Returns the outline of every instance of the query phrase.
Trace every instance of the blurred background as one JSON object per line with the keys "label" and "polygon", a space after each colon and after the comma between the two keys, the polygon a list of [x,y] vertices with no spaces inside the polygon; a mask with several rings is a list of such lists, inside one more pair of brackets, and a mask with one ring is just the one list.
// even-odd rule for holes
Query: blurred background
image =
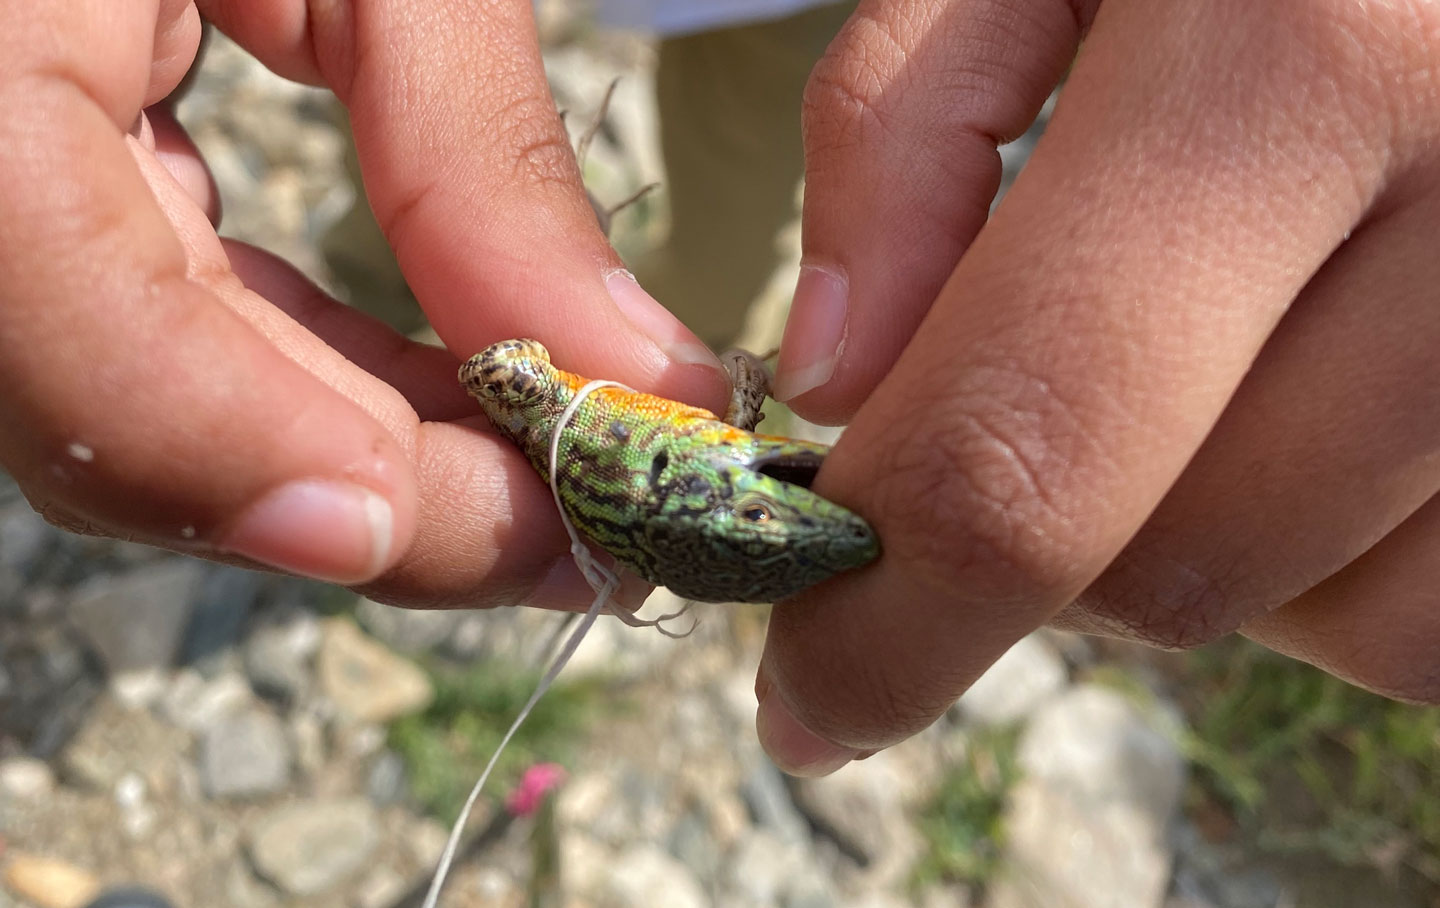
{"label": "blurred background", "polygon": [[[755,743],[753,679],[767,614],[760,606],[699,606],[697,632],[678,641],[603,618],[512,745],[481,802],[442,902],[447,906],[647,906],[1015,908],[1286,908],[1290,906],[1440,908],[1440,711],[1389,703],[1236,640],[1177,655],[1046,631],[1022,641],[941,721],[915,739],[817,782],[785,778]],[[140,546],[65,534],[46,525],[0,474],[0,908],[82,908],[107,889],[139,885],[191,906],[416,906],[469,786],[535,683],[562,616],[535,611],[406,612],[320,584],[206,564]],[[212,166],[226,209],[222,232],[278,252],[332,291],[420,338],[428,330],[383,253],[356,188],[343,113],[328,94],[278,79],[215,34],[179,114]],[[666,236],[684,237],[693,205],[667,188],[656,72],[675,48],[638,34],[599,28],[574,0],[548,0],[536,8],[554,92],[574,134],[590,122],[611,79],[622,78],[584,166],[590,190],[606,206],[655,181],[661,188],[614,217],[614,243],[666,303],[707,279]],[[724,293],[757,301],[704,333],[768,350],[778,341],[797,258],[791,194],[762,218],[757,250]],[[720,116],[707,126],[716,143],[754,146],[759,126]],[[1029,134],[1002,150],[1009,180],[1043,128],[1043,118]],[[780,410],[766,429],[825,437]]]}

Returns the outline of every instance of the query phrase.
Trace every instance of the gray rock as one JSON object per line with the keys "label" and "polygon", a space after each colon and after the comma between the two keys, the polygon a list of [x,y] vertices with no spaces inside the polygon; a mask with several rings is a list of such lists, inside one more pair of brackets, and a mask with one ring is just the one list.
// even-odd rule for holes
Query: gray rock
{"label": "gray rock", "polygon": [[803,843],[809,840],[809,826],[806,819],[797,808],[790,789],[780,771],[768,760],[757,760],[742,782],[740,792],[757,826],[769,831],[786,843]]}
{"label": "gray rock", "polygon": [[379,817],[364,799],[295,801],[273,809],[257,817],[248,830],[248,852],[258,873],[291,896],[312,896],[332,889],[361,870],[379,842]]}
{"label": "gray rock", "polygon": [[48,548],[54,531],[24,500],[0,504],[0,571],[13,571],[22,579],[33,571],[39,559]]}
{"label": "gray rock", "polygon": [[159,720],[148,710],[128,709],[109,696],[99,699],[76,734],[69,740],[60,756],[61,775],[70,783],[107,792],[111,791],[129,772],[160,782],[170,778],[178,768],[183,753],[189,748],[190,739],[186,733]]}
{"label": "gray rock", "polygon": [[243,647],[243,659],[246,672],[257,692],[285,703],[293,703],[304,695],[311,683],[311,665],[322,636],[318,619],[308,610],[291,607],[272,610],[259,617],[250,630]]}
{"label": "gray rock", "polygon": [[112,674],[109,679],[109,691],[119,702],[130,708],[148,708],[157,703],[166,693],[168,686],[168,671],[158,668],[129,670]]}
{"label": "gray rock", "polygon": [[40,800],[48,796],[53,791],[55,783],[54,774],[48,764],[40,760],[23,756],[13,756],[0,761],[0,795],[17,800],[28,801]]}
{"label": "gray rock", "polygon": [[791,786],[796,805],[819,834],[832,841],[846,856],[865,869],[867,878],[873,886],[901,880],[919,853],[920,843],[906,812],[904,798],[912,779],[894,751],[883,751],[865,760],[852,763],[830,776],[822,779],[796,779]]}
{"label": "gray rock", "polygon": [[821,869],[814,860],[796,866],[787,886],[782,903],[783,908],[836,908],[841,902],[830,874]]}
{"label": "gray rock", "polygon": [[1021,738],[1019,758],[1027,777],[1011,792],[1005,819],[1008,835],[1005,856],[1008,871],[991,889],[986,905],[995,908],[1154,908],[1164,904],[1171,864],[1168,836],[1184,777],[1184,763],[1170,736],[1158,728],[1171,720],[1145,716],[1115,691],[1087,684],[1072,689],[1037,712]]}
{"label": "gray rock", "polygon": [[192,669],[182,669],[172,677],[159,703],[160,713],[171,723],[195,734],[203,733],[216,722],[252,704],[256,698],[245,678],[234,671],[209,678]]}
{"label": "gray rock", "polygon": [[222,903],[230,908],[276,908],[281,902],[275,888],[258,878],[244,857],[236,855],[225,872]]}
{"label": "gray rock", "polygon": [[1185,764],[1177,746],[1178,721],[1174,714],[1158,710],[1149,718],[1116,691],[1096,685],[1080,685],[1054,700],[1035,715],[1020,740],[1019,759],[1026,775],[1096,804],[1123,803],[1145,810],[1157,818],[1169,818],[1176,804],[1185,778]]}
{"label": "gray rock", "polygon": [[466,614],[459,610],[426,610],[398,608],[363,598],[356,605],[356,618],[365,630],[395,650],[406,653],[420,653],[434,648],[450,638]]}
{"label": "gray rock", "polygon": [[986,726],[1002,725],[1021,720],[1064,689],[1068,681],[1065,664],[1056,650],[1037,635],[1030,635],[1020,640],[978,679],[956,705],[956,709],[967,721]]}
{"label": "gray rock", "polygon": [[424,709],[433,697],[433,688],[428,678],[415,664],[396,655],[375,640],[366,636],[348,620],[338,618],[325,621],[321,646],[317,658],[317,672],[322,690],[344,716],[360,722],[381,724]]}
{"label": "gray rock", "polygon": [[1180,821],[1175,832],[1176,860],[1172,877],[1171,892],[1165,908],[1269,908],[1287,903],[1298,904],[1294,892],[1287,892],[1271,868],[1267,868],[1264,861],[1257,861],[1253,852],[1242,845],[1210,843],[1191,823]]}
{"label": "gray rock", "polygon": [[264,575],[253,571],[221,565],[209,567],[196,599],[196,603],[182,644],[181,659],[186,663],[203,662],[216,654],[227,650],[239,641],[244,627],[265,580]]}
{"label": "gray rock", "polygon": [[596,902],[605,908],[629,908],[633,906],[660,904],[656,897],[661,897],[666,908],[707,908],[711,904],[699,882],[687,867],[660,849],[648,844],[638,844],[628,848],[616,857],[602,886]]}
{"label": "gray rock", "polygon": [[[617,620],[604,620],[594,624],[565,669],[572,678],[600,675],[612,678],[632,678],[652,675],[657,667],[676,652],[676,641],[652,630],[647,633],[638,633]],[[682,603],[667,591],[658,589],[647,601],[642,617],[650,619],[679,610]],[[683,632],[690,620],[690,615],[677,619],[679,632]]]}
{"label": "gray rock", "polygon": [[209,725],[202,739],[199,766],[202,786],[212,798],[242,798],[262,796],[281,790],[288,781],[292,762],[291,749],[282,723],[268,711],[252,708],[221,718]]}
{"label": "gray rock", "polygon": [[371,764],[366,783],[366,792],[372,802],[379,806],[386,806],[404,800],[407,792],[405,761],[394,751],[386,749],[376,755]]}
{"label": "gray rock", "polygon": [[372,868],[365,876],[357,887],[354,902],[355,908],[391,908],[403,897],[410,888],[412,882],[392,867],[383,865]]}
{"label": "gray rock", "polygon": [[137,773],[131,772],[123,776],[117,783],[113,792],[114,801],[120,812],[120,826],[126,837],[132,840],[145,839],[155,829],[158,819],[157,811],[149,799],[149,788],[144,778]]}
{"label": "gray rock", "polygon": [[77,588],[70,601],[70,620],[97,653],[110,674],[169,667],[175,662],[204,572],[201,562],[182,558],[170,558],[152,562],[121,575],[95,577]]}
{"label": "gray rock", "polygon": [[722,903],[749,906],[773,906],[781,904],[788,892],[790,883],[801,867],[808,862],[807,850],[798,844],[785,842],[766,830],[757,830],[740,841],[730,857],[726,882],[727,898],[721,899]]}
{"label": "gray rock", "polygon": [[701,882],[714,880],[720,869],[720,850],[704,813],[692,807],[676,819],[667,836],[667,850],[692,871]]}
{"label": "gray rock", "polygon": [[1025,779],[1012,790],[1004,819],[1008,835],[1005,854],[1005,872],[992,886],[985,904],[989,908],[1157,908],[1163,903],[1171,859],[1152,823],[1127,805],[1094,806],[1047,787],[1044,783]]}

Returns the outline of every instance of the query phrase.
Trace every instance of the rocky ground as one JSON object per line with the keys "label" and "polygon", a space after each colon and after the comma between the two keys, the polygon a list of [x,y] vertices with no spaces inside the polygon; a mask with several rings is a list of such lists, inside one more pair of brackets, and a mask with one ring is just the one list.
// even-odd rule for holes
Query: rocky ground
{"label": "rocky ground", "polygon": [[[435,865],[446,827],[417,808],[401,756],[388,744],[386,725],[425,710],[436,693],[423,665],[511,665],[534,657],[559,616],[523,611],[418,613],[353,601],[317,585],[196,562],[131,545],[79,538],[48,528],[12,490],[0,509],[0,646],[4,656],[0,820],[4,838],[2,905],[75,906],[100,886],[142,882],[186,905],[400,906]],[[1111,688],[1070,682],[1086,647],[1072,639],[1038,635],[1017,646],[946,720],[915,740],[816,783],[787,780],[767,762],[753,739],[753,668],[758,654],[760,615],[713,610],[693,636],[679,642],[605,621],[583,645],[568,679],[591,679],[628,708],[610,711],[576,743],[550,817],[566,905],[971,906],[975,890],[939,880],[915,887],[913,870],[926,848],[914,816],[946,774],[989,729],[1021,726],[1017,755],[1025,777],[1011,792],[1008,859],[1016,870],[989,885],[983,905],[1163,905],[1171,883],[1170,831],[1185,771],[1163,711],[1143,711]],[[522,905],[535,883],[539,819],[485,806],[476,829],[504,816],[502,833],[460,865],[448,891],[448,905]]]}
{"label": "rocky ground", "polygon": [[[456,762],[427,755],[418,742],[443,741],[463,723],[438,709],[453,696],[444,678],[460,675],[500,687],[516,666],[534,665],[560,618],[529,611],[418,613],[393,610],[320,585],[200,563],[134,545],[71,536],[50,528],[0,479],[0,908],[78,908],[103,887],[143,883],[188,906],[330,905],[369,908],[415,905],[447,833],[429,774]],[[1179,812],[1188,769],[1177,744],[1183,720],[1160,692],[1098,681],[1097,654],[1086,640],[1043,632],[1020,643],[940,723],[915,739],[820,781],[790,781],[773,768],[754,742],[752,683],[764,614],[748,608],[705,608],[698,632],[678,642],[602,620],[564,677],[593,695],[586,720],[553,720],[545,741],[565,754],[563,782],[541,805],[500,802],[515,774],[491,790],[472,826],[482,834],[453,873],[444,905],[703,906],[822,908],[826,906],[1240,908],[1289,904],[1283,887],[1266,873],[1241,872]],[[330,284],[321,241],[352,201],[333,105],[323,93],[276,80],[221,39],[181,113],[213,166],[226,205],[227,232],[266,245]],[[636,39],[590,35],[564,17],[546,21],[552,77],[562,106],[589,110],[612,74],[627,73],[608,132],[592,160],[602,196],[659,175],[648,96],[649,50]],[[553,759],[539,744],[526,759]],[[985,833],[1004,827],[1003,848]]]}

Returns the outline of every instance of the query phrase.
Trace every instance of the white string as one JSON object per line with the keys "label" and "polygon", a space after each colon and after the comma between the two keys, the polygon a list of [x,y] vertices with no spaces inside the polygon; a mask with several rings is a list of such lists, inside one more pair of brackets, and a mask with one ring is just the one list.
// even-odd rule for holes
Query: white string
{"label": "white string", "polygon": [[565,644],[503,737],[471,791],[452,829],[423,904],[423,908],[435,908],[443,884],[452,863],[468,818],[485,783],[502,753],[538,701],[568,662],[597,618],[603,605],[614,611],[620,608],[610,600],[621,582],[615,571],[598,563],[583,542],[568,516],[561,500],[557,483],[558,451],[561,435],[585,398],[598,389],[606,386],[632,390],[613,381],[595,380],[581,387],[560,415],[551,434],[549,452],[549,484],[562,521],[571,539],[571,553],[585,578],[597,595],[580,623],[566,640]]}

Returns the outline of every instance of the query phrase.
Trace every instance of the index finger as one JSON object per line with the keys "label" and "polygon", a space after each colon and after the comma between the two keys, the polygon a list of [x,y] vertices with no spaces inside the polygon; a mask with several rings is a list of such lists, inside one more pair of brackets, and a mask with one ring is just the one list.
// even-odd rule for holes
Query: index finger
{"label": "index finger", "polygon": [[888,746],[930,724],[1003,651],[1074,598],[1134,534],[1197,449],[1287,305],[1366,211],[1387,170],[1392,136],[1376,86],[1395,84],[1379,55],[1336,53],[1375,22],[1347,21],[1339,8],[1317,17],[1310,4],[1246,4],[1235,0],[1151,15],[1145,3],[1110,2],[1102,8],[1037,155],[948,281],[913,341],[837,446],[817,486],[873,520],[886,552],[878,566],[776,608],[762,666],[761,738],[779,764],[796,772],[826,772],[865,750]]}
{"label": "index finger", "polygon": [[233,36],[278,71],[319,76],[349,108],[368,198],[410,284],[441,338],[462,358],[506,336],[538,336],[569,369],[712,406],[724,399],[725,381],[717,360],[699,340],[631,280],[600,229],[586,198],[573,154],[547,85],[530,0],[437,3],[393,0],[316,5],[297,0],[212,0],[204,6]]}

